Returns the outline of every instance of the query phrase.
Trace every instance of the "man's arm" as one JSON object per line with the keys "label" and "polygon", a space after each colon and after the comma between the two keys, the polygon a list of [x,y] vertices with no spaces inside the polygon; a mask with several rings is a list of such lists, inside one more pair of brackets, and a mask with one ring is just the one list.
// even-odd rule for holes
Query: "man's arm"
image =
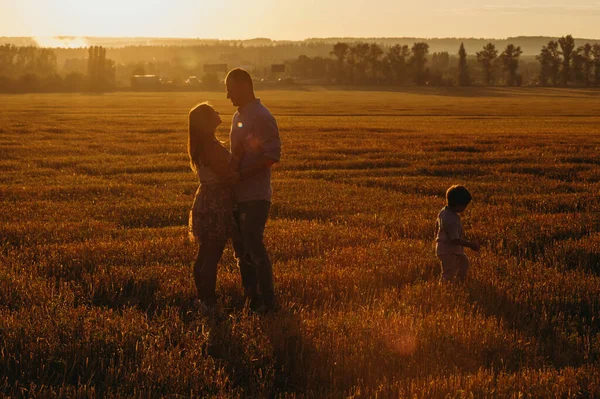
{"label": "man's arm", "polygon": [[228,184],[236,184],[257,174],[264,170],[269,168],[278,162],[262,154],[259,159],[254,163],[239,170],[234,172],[224,181]]}
{"label": "man's arm", "polygon": [[238,171],[239,179],[242,180],[249,178],[259,173],[264,170],[269,168],[277,162],[265,155],[261,155],[260,159],[256,162]]}
{"label": "man's arm", "polygon": [[271,167],[280,160],[281,144],[278,127],[275,120],[272,116],[261,116],[255,123],[255,136],[258,141],[258,145],[261,151],[261,153],[256,162],[245,167],[232,176],[234,183],[247,179]]}

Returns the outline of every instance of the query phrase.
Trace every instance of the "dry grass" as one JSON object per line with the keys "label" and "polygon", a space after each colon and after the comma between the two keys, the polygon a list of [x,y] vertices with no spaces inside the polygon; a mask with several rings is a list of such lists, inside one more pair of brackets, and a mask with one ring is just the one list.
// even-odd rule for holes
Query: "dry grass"
{"label": "dry grass", "polygon": [[[266,239],[275,264],[276,288],[282,311],[263,317],[243,313],[239,277],[230,247],[226,250],[219,273],[220,312],[210,318],[192,311],[194,291],[191,275],[194,248],[186,239],[187,213],[198,182],[186,165],[186,113],[198,101],[209,100],[224,114],[234,111],[221,93],[2,96],[0,104],[0,394],[16,397],[390,397],[441,398],[600,397],[600,213],[600,127],[600,91],[524,89],[424,90],[420,93],[300,91],[259,93],[279,120],[285,155],[274,174],[275,199]],[[464,219],[467,232],[485,245],[473,260],[466,287],[439,284],[439,266],[432,247],[434,222],[447,186],[458,182],[468,185],[476,198]],[[226,139],[226,125],[218,133]]]}

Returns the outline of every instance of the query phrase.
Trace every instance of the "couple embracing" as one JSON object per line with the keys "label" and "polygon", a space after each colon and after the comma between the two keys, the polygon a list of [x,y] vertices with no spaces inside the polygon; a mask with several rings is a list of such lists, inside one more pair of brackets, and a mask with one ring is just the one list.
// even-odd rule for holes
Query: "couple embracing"
{"label": "couple embracing", "polygon": [[238,109],[233,118],[230,134],[230,151],[215,136],[216,129],[222,122],[218,113],[210,105],[203,103],[192,109],[189,114],[189,136],[188,149],[191,168],[198,175],[200,182],[190,214],[189,228],[191,237],[199,246],[193,272],[198,295],[197,305],[203,309],[210,309],[216,302],[216,292],[217,266],[227,242],[231,237],[240,272],[245,298],[251,308],[260,312],[271,312],[275,306],[272,265],[263,242],[263,235],[271,204],[271,166],[280,160],[281,144],[276,121],[267,108],[255,97],[252,80],[248,72],[242,69],[233,69],[226,77],[227,96]]}

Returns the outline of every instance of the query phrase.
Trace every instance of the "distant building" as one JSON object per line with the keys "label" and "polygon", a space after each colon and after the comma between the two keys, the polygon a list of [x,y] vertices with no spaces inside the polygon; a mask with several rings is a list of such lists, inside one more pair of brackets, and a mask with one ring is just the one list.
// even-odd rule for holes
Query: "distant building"
{"label": "distant building", "polygon": [[162,83],[160,78],[156,75],[133,75],[131,78],[131,87],[135,89],[145,89],[156,88],[160,87]]}

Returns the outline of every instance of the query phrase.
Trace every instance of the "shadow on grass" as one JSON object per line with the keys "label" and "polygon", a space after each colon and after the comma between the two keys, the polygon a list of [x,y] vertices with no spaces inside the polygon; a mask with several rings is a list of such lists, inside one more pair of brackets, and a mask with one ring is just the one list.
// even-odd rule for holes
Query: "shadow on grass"
{"label": "shadow on grass", "polygon": [[325,387],[330,385],[331,381],[314,381],[314,377],[311,373],[315,349],[302,331],[302,324],[299,314],[291,309],[282,309],[274,313],[263,315],[255,314],[245,308],[232,310],[220,309],[207,317],[206,323],[209,339],[207,355],[212,357],[224,368],[233,389],[244,392],[243,397],[271,398],[289,395],[307,394],[306,387]]}
{"label": "shadow on grass", "polygon": [[147,276],[143,277],[131,275],[129,276],[119,276],[119,279],[116,278],[96,287],[92,295],[92,305],[102,307],[117,309],[123,309],[129,307],[135,307],[149,314],[154,313],[158,308],[157,293],[160,287],[160,280],[155,276]]}
{"label": "shadow on grass", "polygon": [[[586,334],[592,337],[600,332],[598,325],[594,327],[594,320],[598,317],[597,310],[600,304],[597,300],[593,303],[564,298],[555,298],[550,302],[528,298],[518,303],[491,283],[470,279],[466,288],[471,301],[488,316],[502,319],[511,328],[533,339],[540,349],[539,355],[546,361],[559,368],[569,366],[576,367],[597,361],[600,353],[590,348],[585,344]],[[574,327],[573,320],[577,320],[578,324]]]}

